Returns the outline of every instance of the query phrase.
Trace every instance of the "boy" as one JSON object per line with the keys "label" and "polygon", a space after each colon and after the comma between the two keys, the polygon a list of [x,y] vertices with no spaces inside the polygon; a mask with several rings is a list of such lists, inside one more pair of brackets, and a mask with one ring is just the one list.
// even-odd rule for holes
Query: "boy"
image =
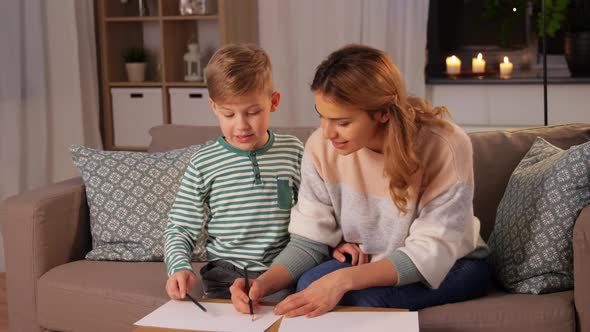
{"label": "boy", "polygon": [[[165,261],[169,278],[166,284],[166,290],[171,299],[183,299],[197,281],[191,265],[191,255],[201,232],[206,229],[208,236],[206,247],[208,264],[200,270],[206,298],[230,298],[229,288],[236,278],[244,277],[244,267],[248,266],[248,276],[253,279],[269,268],[273,260],[289,241],[288,228],[291,206],[295,203],[300,180],[300,166],[303,153],[303,144],[295,136],[275,134],[268,129],[270,114],[276,111],[280,100],[280,93],[273,90],[272,72],[269,56],[262,50],[252,45],[230,45],[222,48],[214,54],[206,68],[210,104],[218,120],[222,134],[216,141],[200,149],[191,159],[170,212],[168,224],[164,233],[165,243]],[[279,298],[287,294],[277,294]]]}

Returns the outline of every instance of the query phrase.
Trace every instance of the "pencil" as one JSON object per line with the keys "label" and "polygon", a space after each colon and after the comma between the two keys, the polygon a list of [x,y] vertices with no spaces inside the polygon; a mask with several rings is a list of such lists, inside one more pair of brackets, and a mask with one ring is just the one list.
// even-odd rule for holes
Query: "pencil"
{"label": "pencil", "polygon": [[199,307],[202,311],[207,312],[206,308],[204,307],[190,295],[187,293],[186,292],[186,297],[188,297],[195,305]]}
{"label": "pencil", "polygon": [[250,317],[251,321],[253,321],[253,308],[252,301],[249,297],[250,286],[249,283],[247,266],[244,267],[245,279],[245,291],[248,296],[249,300],[248,305],[249,303],[249,307]]}

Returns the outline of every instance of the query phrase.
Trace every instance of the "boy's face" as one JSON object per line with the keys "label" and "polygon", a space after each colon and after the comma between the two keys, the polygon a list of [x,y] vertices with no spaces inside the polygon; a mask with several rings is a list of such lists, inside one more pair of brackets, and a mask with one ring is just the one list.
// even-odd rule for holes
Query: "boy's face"
{"label": "boy's face", "polygon": [[383,128],[379,125],[388,121],[388,114],[380,114],[373,118],[366,112],[361,110],[345,107],[335,103],[320,93],[315,93],[315,104],[316,110],[320,117],[323,134],[324,138],[330,140],[339,155],[347,155],[366,147],[381,154],[383,142]]}
{"label": "boy's face", "polygon": [[280,92],[273,92],[270,97],[267,93],[259,92],[255,92],[249,94],[233,98],[226,103],[218,104],[211,99],[208,100],[219,122],[220,127],[226,141],[231,145],[242,150],[251,150],[259,148],[266,144],[269,138],[267,131],[269,126],[270,113],[277,111],[280,100]]}

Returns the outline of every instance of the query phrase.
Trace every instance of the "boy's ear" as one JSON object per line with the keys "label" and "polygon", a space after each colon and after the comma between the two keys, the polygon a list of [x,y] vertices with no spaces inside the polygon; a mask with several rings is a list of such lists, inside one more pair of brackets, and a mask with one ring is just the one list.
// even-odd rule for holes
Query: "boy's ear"
{"label": "boy's ear", "polygon": [[217,110],[216,107],[217,109],[217,107],[214,101],[210,98],[208,98],[208,101],[212,109],[216,114]]}
{"label": "boy's ear", "polygon": [[279,91],[274,91],[271,97],[271,108],[270,112],[274,112],[278,109],[280,102],[280,98],[281,96]]}

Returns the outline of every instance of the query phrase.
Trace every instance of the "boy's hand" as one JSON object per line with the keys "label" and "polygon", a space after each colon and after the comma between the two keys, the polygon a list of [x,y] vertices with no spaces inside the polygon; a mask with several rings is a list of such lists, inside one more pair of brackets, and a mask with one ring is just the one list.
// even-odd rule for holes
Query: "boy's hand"
{"label": "boy's hand", "polygon": [[245,291],[245,278],[237,278],[234,282],[230,289],[232,303],[237,311],[241,313],[249,314],[249,307],[248,303],[250,299],[252,300],[253,308],[254,313],[258,311],[260,305],[259,303],[260,299],[264,296],[264,284],[262,281],[255,279],[249,279],[250,287],[249,298]]}
{"label": "boy's hand", "polygon": [[166,291],[168,295],[171,299],[180,300],[184,299],[189,290],[195,285],[197,281],[196,277],[192,271],[186,270],[182,270],[172,274],[168,279],[166,285]]}
{"label": "boy's hand", "polygon": [[348,254],[352,258],[350,263],[354,266],[357,265],[361,265],[369,262],[369,255],[364,253],[357,244],[353,243],[340,243],[333,251],[333,257],[342,263],[346,261],[345,255]]}

